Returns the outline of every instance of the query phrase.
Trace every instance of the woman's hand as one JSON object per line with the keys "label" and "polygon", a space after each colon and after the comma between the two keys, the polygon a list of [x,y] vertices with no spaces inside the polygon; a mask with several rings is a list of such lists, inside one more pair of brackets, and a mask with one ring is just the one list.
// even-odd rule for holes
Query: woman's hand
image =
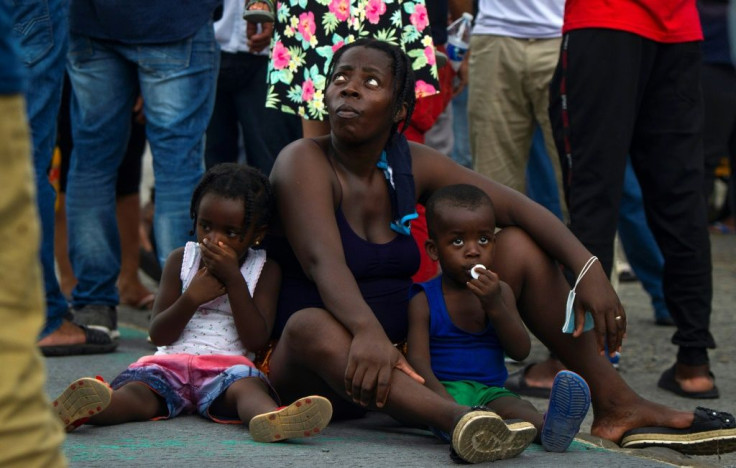
{"label": "woman's hand", "polygon": [[238,281],[242,279],[237,254],[234,249],[222,242],[214,243],[205,239],[200,244],[200,248],[202,255],[202,261],[210,273],[220,280],[226,286],[232,281]]}
{"label": "woman's hand", "polygon": [[573,336],[578,337],[583,333],[583,329],[586,310],[590,312],[594,320],[594,329],[599,351],[602,356],[605,352],[605,346],[607,342],[609,355],[621,350],[626,330],[626,315],[622,305],[599,262],[595,262],[578,284],[576,288],[576,299],[574,303],[575,327]]}
{"label": "woman's hand", "polygon": [[374,401],[377,407],[383,407],[389,395],[392,373],[394,368],[400,370],[419,383],[423,384],[424,380],[408,363],[405,358],[397,348],[393,346],[382,331],[366,331],[355,335],[351,343],[345,377],[345,388],[348,395],[352,396],[354,402],[366,408]]}

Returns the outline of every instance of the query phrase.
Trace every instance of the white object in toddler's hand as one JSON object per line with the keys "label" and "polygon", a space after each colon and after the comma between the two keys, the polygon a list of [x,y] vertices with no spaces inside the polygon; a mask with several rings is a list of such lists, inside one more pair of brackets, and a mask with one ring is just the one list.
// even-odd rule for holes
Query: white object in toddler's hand
{"label": "white object in toddler's hand", "polygon": [[487,268],[482,264],[475,264],[470,270],[471,275],[473,279],[477,279],[479,278],[479,274],[477,270],[481,269],[485,270]]}

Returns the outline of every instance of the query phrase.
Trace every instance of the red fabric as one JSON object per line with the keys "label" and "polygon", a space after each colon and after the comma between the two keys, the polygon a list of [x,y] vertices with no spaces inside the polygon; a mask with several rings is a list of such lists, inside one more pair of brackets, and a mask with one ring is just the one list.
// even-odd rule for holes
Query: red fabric
{"label": "red fabric", "polygon": [[685,42],[702,40],[703,36],[695,0],[566,0],[563,33],[577,29],[590,28],[605,28],[630,32],[658,42],[669,43]]}
{"label": "red fabric", "polygon": [[[438,70],[438,74],[440,86],[440,92],[435,95],[418,99],[409,126],[404,133],[408,140],[419,143],[424,143],[424,135],[434,124],[452,98],[452,82],[455,74],[448,62],[445,66]],[[439,265],[428,257],[425,247],[425,243],[428,238],[428,233],[426,223],[425,210],[422,205],[417,205],[416,209],[419,217],[412,221],[411,234],[418,246],[420,254],[420,265],[418,270],[412,278],[414,282],[424,282],[436,276],[439,271]],[[444,46],[436,47],[444,53]]]}
{"label": "red fabric", "polygon": [[[408,140],[420,143],[424,143],[424,135],[434,124],[439,116],[444,110],[452,97],[452,81],[454,76],[454,72],[448,61],[446,65],[438,70],[438,76],[440,88],[440,92],[436,94],[418,99],[408,127],[404,133]],[[444,46],[438,46],[437,49],[444,52]]]}
{"label": "red fabric", "polygon": [[420,250],[420,267],[412,278],[415,283],[424,282],[435,277],[439,271],[439,264],[430,259],[426,252],[425,243],[428,238],[428,232],[426,222],[425,210],[424,206],[417,204],[416,209],[419,217],[412,221],[411,229],[411,233]]}

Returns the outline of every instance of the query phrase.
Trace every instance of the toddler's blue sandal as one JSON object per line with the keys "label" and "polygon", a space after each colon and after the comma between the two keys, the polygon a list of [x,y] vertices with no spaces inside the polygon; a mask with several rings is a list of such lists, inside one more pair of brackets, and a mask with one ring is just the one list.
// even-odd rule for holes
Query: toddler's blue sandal
{"label": "toddler's blue sandal", "polygon": [[545,414],[544,421],[541,432],[541,441],[545,450],[552,452],[564,452],[570,445],[579,431],[582,423],[589,409],[591,400],[589,387],[583,378],[573,372],[565,370],[560,372],[556,376],[551,390],[548,408]]}

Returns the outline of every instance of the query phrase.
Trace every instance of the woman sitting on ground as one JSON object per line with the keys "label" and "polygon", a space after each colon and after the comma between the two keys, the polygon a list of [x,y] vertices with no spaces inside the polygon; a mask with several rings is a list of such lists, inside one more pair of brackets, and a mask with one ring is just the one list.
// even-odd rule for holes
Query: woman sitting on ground
{"label": "woman sitting on ground", "polygon": [[[736,427],[731,415],[710,411],[682,412],[643,399],[626,384],[604,356],[604,343],[610,351],[620,350],[626,326],[626,315],[599,262],[594,262],[576,288],[575,331],[571,334],[561,333],[570,286],[560,272],[557,261],[578,276],[592,255],[554,215],[519,193],[460,166],[447,157],[421,144],[408,144],[398,130],[410,117],[414,101],[414,84],[409,61],[399,48],[377,40],[359,40],[340,49],[334,56],[325,97],[332,132],[324,137],[297,140],[282,151],[271,174],[276,196],[282,232],[270,236],[268,250],[280,262],[284,276],[275,328],[279,340],[270,358],[270,380],[287,402],[312,393],[330,397],[337,417],[354,415],[376,408],[407,424],[435,427],[454,436],[469,408],[452,403],[427,389],[394,344],[406,339],[408,292],[419,258],[418,250],[406,230],[417,202],[424,203],[437,188],[465,182],[480,187],[494,200],[498,225],[506,231],[498,240],[493,269],[512,288],[522,318],[530,330],[572,370],[583,376],[590,386],[594,411],[591,434],[631,447],[661,445],[685,452],[711,453],[736,450]],[[593,314],[594,330],[583,333],[585,310]]]}

